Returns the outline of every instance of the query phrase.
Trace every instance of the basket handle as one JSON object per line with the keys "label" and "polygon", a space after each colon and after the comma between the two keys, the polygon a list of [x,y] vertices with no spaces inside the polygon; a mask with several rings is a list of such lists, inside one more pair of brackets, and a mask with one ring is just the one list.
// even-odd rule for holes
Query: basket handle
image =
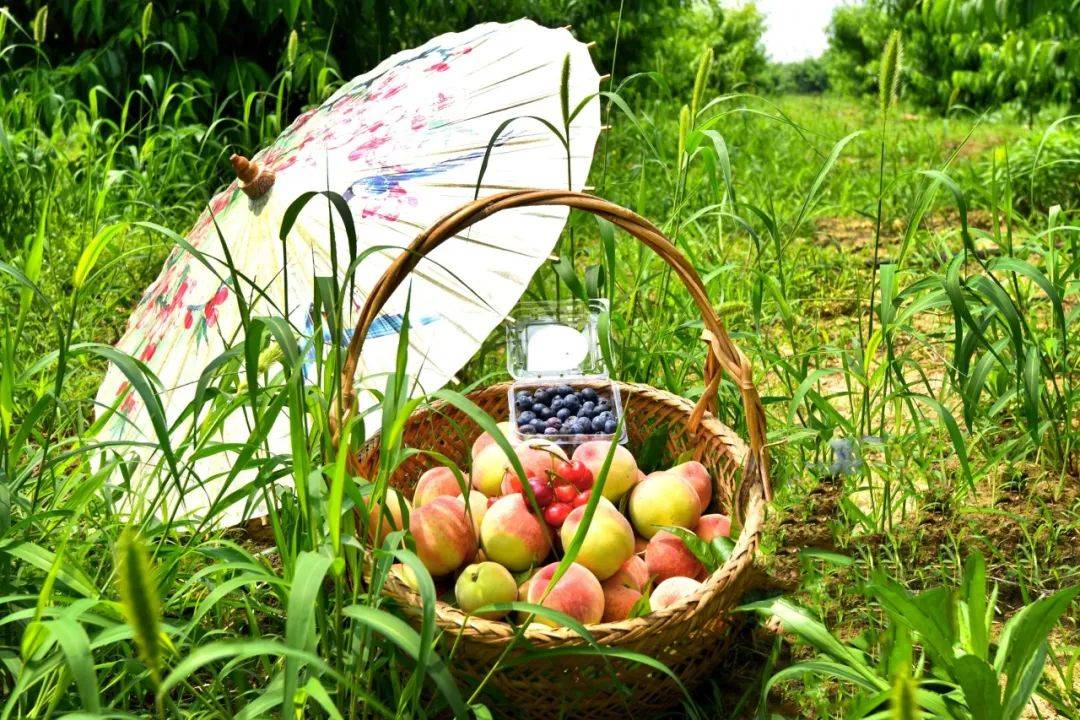
{"label": "basket handle", "polygon": [[[364,340],[373,322],[391,296],[423,257],[447,240],[487,217],[503,210],[532,206],[561,205],[585,211],[605,219],[645,244],[669,264],[688,289],[702,316],[705,328],[704,339],[709,345],[705,366],[705,390],[691,415],[691,429],[695,428],[707,411],[715,405],[721,374],[726,373],[740,389],[744,406],[750,449],[744,474],[744,488],[748,480],[757,479],[766,500],[771,500],[767,455],[765,448],[766,430],[763,407],[752,378],[752,370],[748,359],[732,342],[711,304],[699,275],[682,253],[652,224],[632,211],[591,195],[565,190],[525,190],[503,192],[475,200],[445,216],[415,238],[409,246],[387,269],[368,296],[349,344],[342,370],[342,407],[350,413],[355,399],[355,376]],[[332,416],[332,431],[336,442],[341,425],[339,418]]]}

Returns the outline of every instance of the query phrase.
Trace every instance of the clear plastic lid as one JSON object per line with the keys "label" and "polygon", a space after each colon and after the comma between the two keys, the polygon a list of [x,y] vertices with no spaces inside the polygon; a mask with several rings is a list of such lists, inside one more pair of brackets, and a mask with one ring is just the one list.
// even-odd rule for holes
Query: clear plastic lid
{"label": "clear plastic lid", "polygon": [[587,301],[573,300],[521,303],[505,321],[507,370],[515,380],[572,378],[608,378],[600,348],[599,316],[607,309],[607,301],[601,298]]}

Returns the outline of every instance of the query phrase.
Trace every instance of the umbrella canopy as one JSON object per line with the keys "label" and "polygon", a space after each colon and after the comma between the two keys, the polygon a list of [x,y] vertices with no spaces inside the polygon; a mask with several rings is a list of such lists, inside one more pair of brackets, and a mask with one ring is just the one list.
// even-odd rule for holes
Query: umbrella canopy
{"label": "umbrella canopy", "polygon": [[[584,46],[563,29],[550,29],[522,20],[507,24],[482,24],[464,32],[441,35],[419,48],[398,52],[370,72],[348,82],[327,101],[297,118],[274,143],[248,161],[234,158],[239,178],[214,197],[181,246],[175,248],[137,306],[117,348],[147,364],[161,382],[164,416],[172,425],[194,398],[199,377],[212,360],[241,339],[240,300],[250,306],[250,316],[284,316],[300,334],[311,333],[315,279],[337,273],[342,287],[352,288],[344,319],[348,324],[363,305],[366,292],[416,233],[474,197],[489,144],[496,135],[478,194],[522,187],[582,189],[599,131],[598,75]],[[558,206],[500,213],[441,247],[419,266],[411,283],[392,298],[365,341],[361,374],[379,388],[394,365],[403,313],[410,302],[409,370],[419,391],[430,392],[444,385],[513,307],[557,240],[569,211]],[[264,510],[258,502],[226,503],[222,500],[251,478],[233,471],[234,453],[221,451],[193,461],[183,480],[163,483],[160,454],[147,410],[119,368],[111,365],[97,395],[99,413],[115,411],[102,428],[102,439],[137,461],[130,501],[169,515],[198,516],[210,511],[216,524],[233,524]],[[283,241],[278,237],[287,209],[302,193],[327,189],[343,196],[356,227],[358,248],[349,248],[343,222],[321,202],[308,203]],[[570,108],[591,97],[570,125],[568,149],[543,121],[562,129],[561,77],[568,58]],[[228,418],[214,440],[244,443],[254,420],[242,408]],[[287,420],[282,419],[271,434],[269,452],[289,452]],[[361,262],[351,278],[343,277],[352,253],[381,247]],[[180,422],[173,435],[188,432]]]}

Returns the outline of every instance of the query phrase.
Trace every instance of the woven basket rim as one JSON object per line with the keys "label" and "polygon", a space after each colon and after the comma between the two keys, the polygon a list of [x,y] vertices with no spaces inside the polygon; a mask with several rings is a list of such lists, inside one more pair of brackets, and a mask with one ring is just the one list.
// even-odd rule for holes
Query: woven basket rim
{"label": "woven basket rim", "polygon": [[[708,576],[701,589],[672,606],[640,617],[614,622],[585,625],[596,643],[603,644],[606,638],[617,639],[629,633],[639,635],[651,628],[687,621],[696,615],[706,601],[748,570],[755,554],[747,551],[750,544],[755,541],[763,526],[766,502],[763,488],[756,484],[748,492],[736,493],[732,500],[733,505],[745,496],[745,506],[741,510],[743,521],[739,538],[727,562]],[[569,627],[550,627],[534,622],[523,629],[506,621],[472,616],[444,601],[437,599],[435,609],[436,624],[442,629],[487,644],[506,644],[520,633],[535,644],[543,646],[585,643],[585,639]],[[747,444],[730,428],[707,412],[701,419],[700,427],[722,440],[738,466],[744,467],[749,450]],[[678,407],[689,415],[693,410],[693,404],[679,396],[643,383],[614,381],[623,391],[648,394],[654,400]],[[422,598],[403,582],[392,575],[387,575],[382,592],[406,606],[416,611],[422,604]],[[414,418],[436,413],[449,405],[443,401],[437,401],[416,412]],[[513,383],[503,382],[486,386],[477,391],[496,391],[510,387]]]}

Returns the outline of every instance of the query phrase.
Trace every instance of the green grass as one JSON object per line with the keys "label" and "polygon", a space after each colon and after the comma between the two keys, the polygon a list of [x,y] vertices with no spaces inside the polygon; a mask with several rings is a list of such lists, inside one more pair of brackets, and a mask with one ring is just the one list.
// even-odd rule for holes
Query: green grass
{"label": "green grass", "polygon": [[[811,609],[875,663],[884,659],[882,598],[863,587],[919,590],[962,585],[966,558],[980,550],[996,593],[997,622],[1080,582],[1076,338],[1080,230],[1074,188],[1045,179],[1076,156],[1033,153],[1078,129],[1049,108],[1031,128],[1003,116],[937,118],[900,106],[883,125],[878,104],[834,97],[663,96],[642,77],[619,89],[590,179],[598,194],[636,210],[661,226],[694,262],[732,335],[753,363],[766,406],[777,495],[762,563],[791,599]],[[80,709],[123,716],[258,717],[273,713],[319,716],[430,716],[483,700],[483,694],[450,679],[451,643],[436,636],[430,613],[418,631],[407,626],[377,591],[393,553],[381,555],[372,587],[347,582],[361,561],[348,512],[357,505],[381,501],[401,446],[390,441],[378,477],[355,480],[346,476],[326,429],[335,373],[327,366],[317,387],[305,388],[295,360],[301,349],[283,332],[280,369],[262,368],[256,392],[241,381],[244,356],[267,350],[254,342],[215,374],[204,423],[213,426],[229,402],[250,403],[267,422],[288,409],[295,442],[293,456],[281,465],[252,456],[246,463],[262,472],[251,493],[262,493],[283,472],[297,480],[298,494],[278,496],[266,550],[226,532],[189,532],[151,515],[129,528],[104,486],[116,463],[97,465],[91,397],[128,312],[158,269],[172,242],[137,221],[183,231],[224,178],[231,148],[256,148],[274,129],[227,117],[201,124],[192,108],[208,102],[205,88],[178,84],[115,100],[49,96],[49,71],[23,71],[0,102],[0,277],[3,284],[0,418],[3,446],[0,486],[0,718],[60,716]],[[561,274],[553,267],[540,272],[528,294],[539,299],[580,289],[611,294],[614,372],[695,399],[703,391],[701,321],[660,262],[622,237],[612,243],[592,218],[574,216],[562,252],[580,280],[555,290]],[[808,675],[758,696],[773,671],[822,648],[789,635],[759,643],[734,690],[722,676],[705,693],[705,713],[721,717],[767,707],[797,716],[839,717],[857,694],[851,684]],[[1080,640],[1074,614],[1050,634],[1040,711],[1080,713],[1080,695],[1073,684]],[[463,388],[500,377],[504,363],[496,334],[461,375]],[[414,408],[398,375],[388,380],[382,430]],[[742,412],[734,385],[721,386],[719,417],[741,432]],[[161,469],[161,478],[184,478],[191,445],[174,448],[179,467]],[[117,119],[123,104],[140,106],[125,122]],[[885,673],[890,693],[909,687]],[[831,468],[847,452],[862,461]],[[416,564],[401,545],[392,557]]]}

